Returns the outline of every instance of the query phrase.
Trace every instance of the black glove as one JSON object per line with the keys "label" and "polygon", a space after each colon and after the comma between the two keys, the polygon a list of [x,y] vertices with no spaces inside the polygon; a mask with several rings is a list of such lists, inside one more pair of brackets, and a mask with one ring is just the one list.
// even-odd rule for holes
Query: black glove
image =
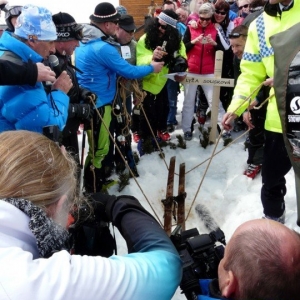
{"label": "black glove", "polygon": [[107,204],[110,203],[110,205],[116,201],[118,197],[109,195],[102,193],[92,193],[94,194],[90,194],[89,197],[91,204],[94,210],[95,219],[98,221],[110,222],[111,221],[109,218],[107,213],[106,212]]}
{"label": "black glove", "polygon": [[69,106],[69,117],[72,118],[76,117],[79,118],[86,120],[91,120],[93,116],[94,111],[89,104],[76,104],[70,103]]}
{"label": "black glove", "polygon": [[81,98],[84,102],[85,103],[90,104],[92,99],[95,103],[97,99],[97,98],[96,94],[95,94],[88,90],[83,88],[81,88]]}

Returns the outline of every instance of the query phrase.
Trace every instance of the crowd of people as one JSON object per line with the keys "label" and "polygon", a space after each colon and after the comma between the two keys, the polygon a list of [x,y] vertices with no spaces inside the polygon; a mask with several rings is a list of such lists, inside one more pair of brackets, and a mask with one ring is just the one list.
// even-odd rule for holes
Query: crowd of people
{"label": "crowd of people", "polygon": [[[6,0],[0,0],[0,9],[6,12],[7,27],[0,39],[0,258],[3,271],[0,276],[0,299],[142,299],[171,299],[182,278],[182,262],[174,245],[153,216],[132,196],[113,196],[102,194],[114,169],[124,171],[127,164],[134,176],[139,176],[131,148],[132,139],[136,143],[141,157],[148,142],[155,148],[158,141],[168,142],[178,123],[177,118],[177,96],[184,88],[181,129],[186,142],[193,139],[195,117],[201,127],[206,124],[212,104],[213,86],[183,84],[187,72],[213,78],[216,50],[224,51],[222,77],[235,79],[235,88],[221,88],[219,108],[225,137],[229,137],[231,130],[249,129],[246,145],[248,152],[246,176],[253,178],[262,173],[261,199],[264,212],[263,219],[246,222],[237,229],[225,249],[224,257],[219,266],[217,280],[199,280],[201,294],[197,299],[290,300],[298,299],[300,290],[297,284],[300,274],[300,235],[283,225],[285,221],[285,176],[292,166],[299,167],[293,158],[298,156],[298,131],[296,109],[299,94],[297,80],[298,51],[289,54],[290,60],[284,60],[285,66],[276,62],[282,47],[275,34],[283,34],[298,23],[299,0],[237,0],[233,2],[196,0],[190,2],[166,1],[145,22],[144,34],[136,41],[134,35],[137,28],[133,18],[124,6],[115,7],[109,2],[100,2],[89,17],[90,24],[78,24],[72,15],[66,12],[52,14],[47,8],[30,4],[23,6],[10,6]],[[90,207],[105,226],[110,222],[117,227],[127,243],[128,254],[123,256],[113,255],[108,257],[85,255],[73,251],[69,238],[70,218],[79,213],[81,207]],[[79,157],[78,130],[81,125],[87,135],[89,151],[85,160]],[[288,83],[283,92],[282,82],[273,77],[279,74],[278,67],[287,69]],[[85,170],[81,189],[81,166]],[[165,75],[174,74],[172,79]]]}

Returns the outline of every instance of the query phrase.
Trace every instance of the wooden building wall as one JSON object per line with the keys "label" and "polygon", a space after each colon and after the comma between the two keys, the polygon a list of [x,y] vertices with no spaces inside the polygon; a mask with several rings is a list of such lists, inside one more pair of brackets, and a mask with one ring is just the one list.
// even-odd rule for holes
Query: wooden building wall
{"label": "wooden building wall", "polygon": [[[145,18],[149,13],[149,7],[152,6],[156,6],[156,3],[155,4],[153,0],[119,0],[120,4],[126,8],[128,12],[128,14],[133,16],[137,28],[141,27],[145,22]],[[144,30],[143,29],[139,30],[135,33],[135,39],[137,40],[144,34]],[[160,3],[163,0],[160,0],[156,2]]]}

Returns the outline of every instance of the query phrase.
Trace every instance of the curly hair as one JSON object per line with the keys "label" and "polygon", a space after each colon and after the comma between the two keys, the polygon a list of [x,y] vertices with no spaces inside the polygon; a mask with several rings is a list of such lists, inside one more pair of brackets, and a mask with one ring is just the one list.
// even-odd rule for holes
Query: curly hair
{"label": "curly hair", "polygon": [[[173,63],[174,59],[174,52],[180,50],[181,37],[177,29],[169,25],[167,27],[163,36],[159,37],[160,33],[159,28],[159,23],[158,18],[153,18],[147,22],[147,26],[145,29],[146,36],[145,41],[145,45],[147,49],[154,51],[157,46],[162,46],[163,42],[167,40],[166,49],[167,55],[165,55],[163,60],[166,66],[168,66]],[[169,16],[175,19],[178,19],[178,15],[173,11],[169,10],[165,10],[164,13]]]}

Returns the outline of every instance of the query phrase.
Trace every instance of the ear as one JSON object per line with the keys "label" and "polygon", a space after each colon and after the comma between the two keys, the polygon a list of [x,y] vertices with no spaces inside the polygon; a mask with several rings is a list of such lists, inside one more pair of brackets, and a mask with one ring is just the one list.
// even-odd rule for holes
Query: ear
{"label": "ear", "polygon": [[226,283],[222,290],[222,296],[229,298],[236,294],[238,288],[238,284],[237,280],[232,271],[228,271],[226,281]]}
{"label": "ear", "polygon": [[62,210],[64,204],[67,199],[67,196],[65,195],[63,195],[58,201],[57,203],[56,210],[59,214]]}

